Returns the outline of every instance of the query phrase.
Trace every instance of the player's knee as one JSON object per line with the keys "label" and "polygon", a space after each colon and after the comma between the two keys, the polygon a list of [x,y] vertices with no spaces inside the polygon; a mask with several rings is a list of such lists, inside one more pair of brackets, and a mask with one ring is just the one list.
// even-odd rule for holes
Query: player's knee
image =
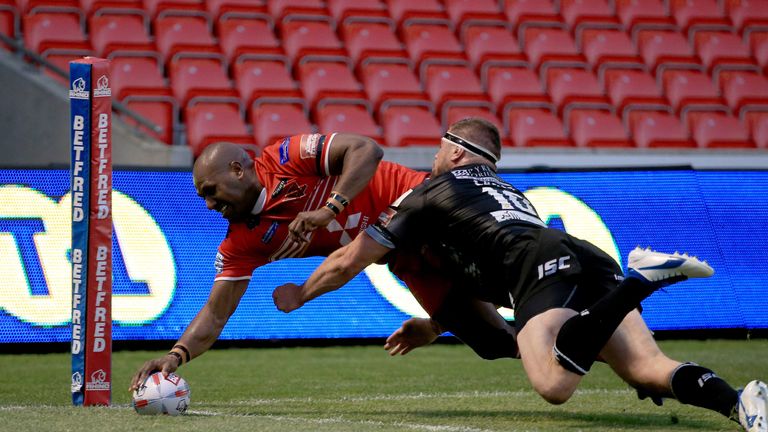
{"label": "player's knee", "polygon": [[575,387],[562,382],[553,382],[537,385],[535,388],[536,392],[545,400],[549,403],[555,405],[559,405],[568,401],[575,391]]}

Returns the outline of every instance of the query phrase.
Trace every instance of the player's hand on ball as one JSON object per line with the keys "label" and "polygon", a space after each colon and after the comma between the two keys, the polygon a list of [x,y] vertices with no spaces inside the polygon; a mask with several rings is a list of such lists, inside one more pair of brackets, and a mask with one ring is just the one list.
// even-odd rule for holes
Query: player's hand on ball
{"label": "player's hand on ball", "polygon": [[435,341],[441,332],[433,326],[432,320],[427,318],[411,318],[403,323],[401,327],[388,337],[384,346],[384,349],[388,350],[390,355],[394,356],[398,354],[404,355],[416,348],[430,344]]}
{"label": "player's hand on ball", "polygon": [[169,355],[165,355],[165,356],[147,361],[136,373],[133,377],[129,387],[129,391],[136,391],[142,383],[154,372],[160,371],[165,376],[177,370],[178,366],[178,360],[175,356]]}
{"label": "player's hand on ball", "polygon": [[278,309],[283,312],[288,313],[301,307],[304,303],[301,286],[291,283],[287,283],[276,288],[273,292],[273,301]]}
{"label": "player's hand on ball", "polygon": [[295,219],[289,225],[288,230],[290,238],[297,243],[301,243],[309,241],[307,234],[319,228],[324,228],[335,218],[335,214],[327,208],[322,208],[312,211],[307,211],[298,213]]}

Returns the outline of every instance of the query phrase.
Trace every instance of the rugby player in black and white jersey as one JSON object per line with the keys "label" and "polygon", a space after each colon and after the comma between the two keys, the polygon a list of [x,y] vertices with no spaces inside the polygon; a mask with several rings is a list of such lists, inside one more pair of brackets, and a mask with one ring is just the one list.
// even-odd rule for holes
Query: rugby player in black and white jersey
{"label": "rugby player in black and white jersey", "polygon": [[[722,413],[750,432],[767,431],[768,386],[755,379],[738,392],[712,371],[700,365],[672,360],[659,349],[638,310],[641,301],[658,289],[691,277],[710,277],[714,272],[707,264],[687,255],[666,254],[638,248],[630,252],[626,276],[610,257],[592,244],[547,227],[524,195],[496,175],[495,170],[501,149],[497,128],[482,119],[469,119],[454,123],[444,136],[433,165],[432,179],[406,193],[378,221],[349,244],[330,255],[302,285],[286,284],[276,288],[273,297],[278,308],[287,313],[322,294],[339,288],[370,264],[402,251],[425,250],[439,258],[447,271],[460,268],[464,282],[453,285],[481,305],[490,322],[497,306],[514,307],[518,351],[531,386],[549,403],[560,404],[569,399],[598,356],[626,382],[658,403],[664,397]],[[435,339],[439,326],[412,325],[408,332],[404,326],[387,339],[387,347],[394,352],[405,352]],[[460,314],[461,305],[452,302],[450,314]]]}

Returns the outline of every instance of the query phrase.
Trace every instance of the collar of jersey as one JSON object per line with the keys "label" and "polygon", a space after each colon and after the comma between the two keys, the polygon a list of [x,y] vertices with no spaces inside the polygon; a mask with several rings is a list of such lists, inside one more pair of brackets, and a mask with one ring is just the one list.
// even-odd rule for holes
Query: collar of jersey
{"label": "collar of jersey", "polygon": [[266,188],[262,188],[262,189],[256,203],[253,208],[251,212],[252,215],[256,215],[260,214],[264,207],[266,200]]}

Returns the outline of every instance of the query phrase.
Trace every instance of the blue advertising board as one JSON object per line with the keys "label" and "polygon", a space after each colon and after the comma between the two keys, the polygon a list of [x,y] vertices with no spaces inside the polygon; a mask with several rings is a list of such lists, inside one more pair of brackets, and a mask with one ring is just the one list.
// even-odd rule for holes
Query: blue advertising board
{"label": "blue advertising board", "polygon": [[[768,329],[768,290],[763,272],[766,266],[764,245],[768,244],[768,171],[743,171],[640,170],[618,171],[502,174],[504,178],[525,192],[548,224],[595,243],[625,266],[627,253],[638,244],[664,251],[689,251],[707,260],[717,271],[711,279],[689,281],[656,293],[644,302],[644,317],[653,330],[722,329]],[[175,340],[206,301],[213,280],[216,250],[226,231],[226,223],[217,212],[208,211],[194,189],[190,172],[115,171],[113,182],[113,340]],[[0,343],[70,342],[71,299],[70,278],[71,201],[69,172],[65,170],[0,170],[0,329]],[[271,301],[272,289],[285,282],[302,282],[321,260],[317,258],[283,260],[257,269],[242,302],[220,336],[224,339],[366,338],[388,336],[406,318],[423,313],[404,287],[383,268],[370,268],[343,288],[311,302],[289,315],[278,311]]]}

